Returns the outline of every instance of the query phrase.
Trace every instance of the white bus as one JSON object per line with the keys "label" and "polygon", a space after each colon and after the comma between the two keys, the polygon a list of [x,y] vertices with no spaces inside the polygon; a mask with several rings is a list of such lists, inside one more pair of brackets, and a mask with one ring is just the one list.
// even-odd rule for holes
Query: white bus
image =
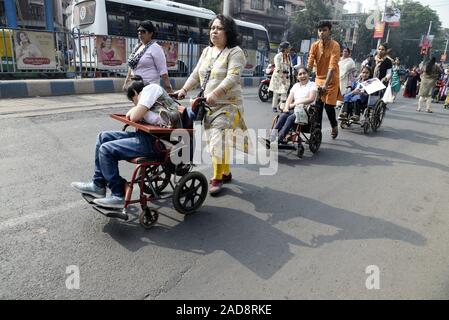
{"label": "white bus", "polygon": [[[137,28],[140,22],[144,20],[152,21],[156,29],[154,37],[164,49],[166,53],[170,76],[186,76],[191,68],[195,66],[202,49],[209,44],[209,33],[208,24],[216,14],[211,10],[169,1],[157,0],[150,1],[138,0],[75,0],[72,7],[71,28],[79,31],[83,40],[81,51],[84,65],[94,62],[96,68],[101,69],[122,68],[126,69],[126,59],[137,41]],[[247,63],[243,72],[243,76],[263,75],[263,71],[268,62],[269,44],[268,32],[263,26],[243,21],[236,20],[242,42],[241,46],[247,57]],[[105,35],[115,38],[116,51],[122,50],[116,63],[101,64],[98,52],[101,40]]]}

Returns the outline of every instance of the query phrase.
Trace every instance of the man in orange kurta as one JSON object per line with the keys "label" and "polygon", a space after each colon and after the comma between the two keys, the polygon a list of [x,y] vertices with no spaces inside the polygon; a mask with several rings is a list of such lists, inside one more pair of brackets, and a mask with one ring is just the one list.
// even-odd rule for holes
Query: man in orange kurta
{"label": "man in orange kurta", "polygon": [[342,99],[339,87],[339,68],[338,63],[340,59],[340,45],[335,41],[331,39],[331,23],[327,21],[322,21],[317,26],[319,40],[312,44],[309,54],[308,63],[308,70],[316,69],[316,77],[315,82],[320,91],[320,101],[316,102],[319,107],[318,120],[321,126],[323,107],[324,107],[332,127],[332,138],[336,138],[338,134],[338,124],[336,118],[335,106],[338,99]]}

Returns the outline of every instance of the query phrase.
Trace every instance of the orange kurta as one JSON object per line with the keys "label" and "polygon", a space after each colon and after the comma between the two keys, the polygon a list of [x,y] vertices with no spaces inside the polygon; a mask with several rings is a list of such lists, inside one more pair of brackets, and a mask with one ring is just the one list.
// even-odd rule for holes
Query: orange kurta
{"label": "orange kurta", "polygon": [[339,68],[338,63],[340,59],[340,45],[334,40],[323,41],[319,40],[312,44],[309,54],[308,65],[309,71],[314,66],[316,70],[316,77],[315,82],[317,86],[324,86],[327,76],[329,70],[333,70],[333,75],[328,84],[328,89],[326,93],[321,96],[321,100],[328,105],[336,105],[337,100],[343,100],[339,87]]}

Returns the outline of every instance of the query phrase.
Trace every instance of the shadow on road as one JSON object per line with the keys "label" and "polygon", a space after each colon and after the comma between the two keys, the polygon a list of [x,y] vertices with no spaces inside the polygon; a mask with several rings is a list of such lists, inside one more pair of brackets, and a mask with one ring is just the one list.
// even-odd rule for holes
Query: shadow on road
{"label": "shadow on road", "polygon": [[[309,248],[317,248],[327,243],[344,240],[390,239],[406,242],[416,246],[424,246],[427,240],[416,232],[379,218],[369,217],[353,212],[334,207],[313,199],[237,181],[232,187],[225,190],[225,196],[240,197],[254,205],[256,212],[266,214],[269,218],[265,220],[243,211],[225,207],[205,206],[196,214],[188,216],[171,226],[156,225],[151,230],[144,230],[135,220],[127,223],[109,221],[102,230],[130,251],[136,251],[148,245],[156,246],[206,255],[218,250],[225,252],[263,279],[269,279],[293,257],[288,246],[293,245]],[[339,230],[332,235],[315,234],[309,241],[304,241],[282,231],[276,226],[277,223],[299,218],[306,219],[322,224],[335,227]]]}
{"label": "shadow on road", "polygon": [[[395,164],[405,164],[426,167],[434,169],[438,169],[444,172],[449,172],[449,166],[395,151],[360,144],[354,141],[340,138],[336,141],[328,143],[322,143],[321,147],[317,154],[311,154],[307,146],[303,159],[298,159],[294,153],[290,153],[280,152],[278,160],[280,166],[288,166],[292,167],[301,166],[330,166],[341,167],[354,166],[361,167],[384,166],[391,166]],[[431,135],[423,135],[429,139],[434,139],[449,140],[445,138]],[[246,168],[250,171],[259,172],[259,166],[247,166]],[[393,132],[383,133],[385,138],[391,138],[395,139]],[[428,140],[427,144],[439,144],[434,140]],[[341,148],[349,148],[351,152]]]}

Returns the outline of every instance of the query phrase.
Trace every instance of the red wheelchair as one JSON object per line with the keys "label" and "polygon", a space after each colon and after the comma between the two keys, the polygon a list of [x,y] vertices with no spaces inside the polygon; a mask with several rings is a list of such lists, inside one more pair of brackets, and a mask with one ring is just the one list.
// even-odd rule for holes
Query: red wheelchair
{"label": "red wheelchair", "polygon": [[[93,203],[94,198],[86,194],[82,195],[85,200],[91,204],[95,210],[107,217],[121,219],[127,221],[129,217],[128,212],[132,204],[140,204],[141,210],[139,221],[144,228],[149,229],[157,222],[160,213],[155,209],[149,207],[149,203],[155,200],[171,198],[175,210],[184,215],[190,215],[199,209],[205,201],[208,191],[208,181],[202,173],[193,171],[194,166],[191,162],[174,164],[171,159],[173,155],[183,152],[185,147],[189,147],[192,155],[193,128],[190,123],[186,129],[173,129],[129,121],[124,114],[111,114],[112,119],[125,123],[123,130],[131,126],[155,137],[155,146],[158,151],[158,156],[154,158],[137,158],[127,160],[135,166],[131,178],[125,185],[125,203],[123,209],[115,209],[105,208]],[[174,146],[170,141],[170,136],[174,130],[185,130],[185,136],[189,136],[190,142],[180,141]],[[206,106],[204,98],[197,98],[191,106],[197,108],[202,117]],[[132,198],[135,184],[139,189],[139,195],[137,199]],[[182,115],[182,119],[186,118],[186,109],[180,105],[179,109]],[[166,196],[165,190],[169,186],[173,189],[172,195]]]}

